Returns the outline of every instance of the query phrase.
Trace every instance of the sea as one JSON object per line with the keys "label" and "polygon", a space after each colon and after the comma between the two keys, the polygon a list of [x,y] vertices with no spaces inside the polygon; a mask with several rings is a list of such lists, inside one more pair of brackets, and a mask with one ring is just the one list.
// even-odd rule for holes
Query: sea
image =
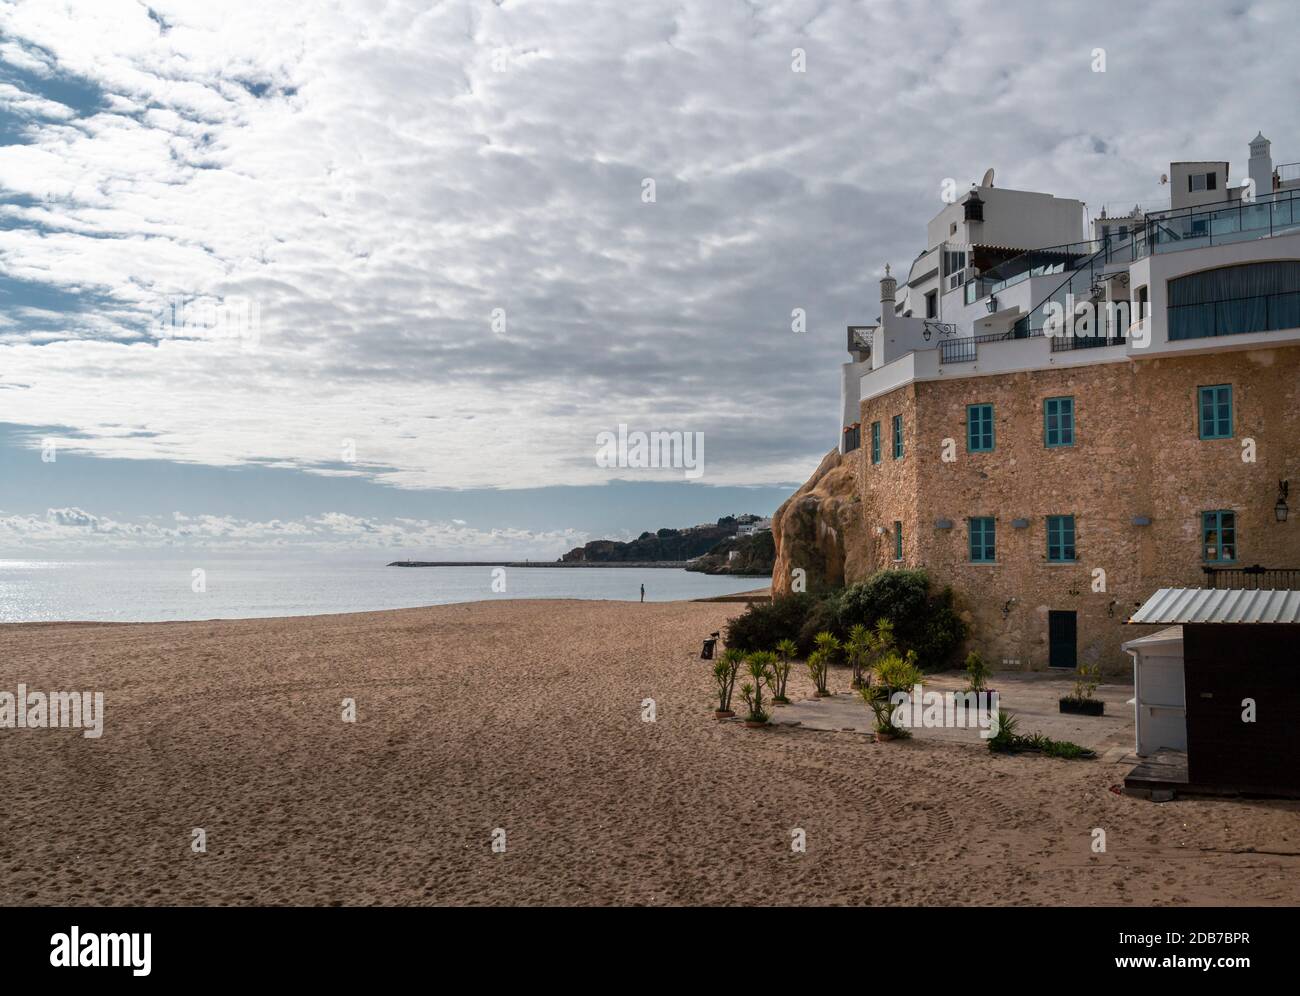
{"label": "sea", "polygon": [[66,621],[140,622],[248,618],[356,612],[486,600],[547,598],[639,601],[642,583],[647,601],[689,600],[748,591],[767,586],[767,578],[706,575],[677,568],[586,568],[473,566],[403,568],[372,562],[249,560],[10,560],[0,560],[0,623]]}

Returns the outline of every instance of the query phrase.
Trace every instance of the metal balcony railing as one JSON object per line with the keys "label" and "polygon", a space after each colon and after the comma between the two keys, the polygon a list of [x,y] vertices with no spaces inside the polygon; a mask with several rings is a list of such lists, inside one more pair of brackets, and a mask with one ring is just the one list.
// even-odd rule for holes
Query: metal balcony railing
{"label": "metal balcony railing", "polygon": [[1206,566],[1201,567],[1213,588],[1259,590],[1300,590],[1300,568],[1266,568],[1260,565],[1226,568]]}

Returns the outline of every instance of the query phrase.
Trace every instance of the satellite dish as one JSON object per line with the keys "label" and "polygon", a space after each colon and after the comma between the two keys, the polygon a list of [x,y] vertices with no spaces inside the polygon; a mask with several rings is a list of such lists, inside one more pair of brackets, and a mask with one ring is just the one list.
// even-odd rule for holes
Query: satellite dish
{"label": "satellite dish", "polygon": [[1162,173],[1160,176],[1159,182],[1162,186],[1168,184],[1169,179],[1167,174]]}
{"label": "satellite dish", "polygon": [[989,188],[993,187],[994,169],[992,168],[988,168],[985,173],[980,184],[981,187]]}

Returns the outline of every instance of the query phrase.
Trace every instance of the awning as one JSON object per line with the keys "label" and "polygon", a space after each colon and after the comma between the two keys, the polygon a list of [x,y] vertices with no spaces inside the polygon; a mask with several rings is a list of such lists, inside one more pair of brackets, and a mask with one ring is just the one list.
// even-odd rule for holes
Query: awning
{"label": "awning", "polygon": [[1300,624],[1300,591],[1182,588],[1165,588],[1156,592],[1127,621],[1134,624],[1222,623]]}

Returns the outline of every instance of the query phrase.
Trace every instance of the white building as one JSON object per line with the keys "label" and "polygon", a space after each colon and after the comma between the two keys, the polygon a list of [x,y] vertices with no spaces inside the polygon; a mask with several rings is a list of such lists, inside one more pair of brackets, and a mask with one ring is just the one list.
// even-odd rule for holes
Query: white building
{"label": "white building", "polygon": [[[1300,338],[1300,318],[1290,319],[1292,286],[1274,288],[1272,315],[1245,315],[1248,327],[1217,329],[1215,308],[1169,301],[1170,285],[1181,278],[1251,263],[1300,260],[1300,163],[1273,166],[1270,142],[1261,134],[1251,141],[1245,181],[1232,182],[1227,161],[1175,162],[1165,177],[1170,187],[1169,207],[1095,219],[1086,234],[1084,203],[1047,194],[994,187],[992,172],[928,222],[927,248],[914,259],[902,287],[887,265],[877,324],[847,328],[848,362],[841,367],[841,449],[865,445],[858,423],[861,402],[914,381],[1015,372],[1222,349],[1248,349]],[[1060,318],[1083,313],[1085,321]]]}

